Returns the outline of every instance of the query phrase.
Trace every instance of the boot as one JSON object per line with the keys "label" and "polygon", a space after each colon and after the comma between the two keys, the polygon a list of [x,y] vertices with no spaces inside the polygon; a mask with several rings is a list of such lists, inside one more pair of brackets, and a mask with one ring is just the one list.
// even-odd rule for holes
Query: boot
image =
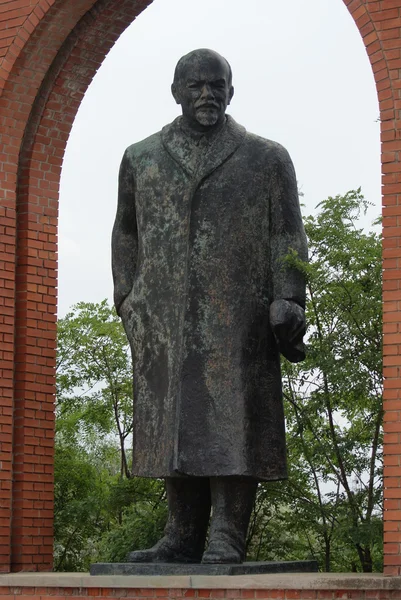
{"label": "boot", "polygon": [[164,533],[164,537],[151,548],[146,550],[140,550],[129,553],[127,557],[127,562],[155,562],[190,563],[200,562],[204,550],[205,542],[211,507],[209,478],[166,478],[166,486],[168,506],[168,518]]}
{"label": "boot", "polygon": [[242,563],[245,558],[246,535],[258,485],[257,481],[247,477],[215,477],[210,479],[212,506],[212,516],[210,528],[208,547],[202,558],[202,563]]}

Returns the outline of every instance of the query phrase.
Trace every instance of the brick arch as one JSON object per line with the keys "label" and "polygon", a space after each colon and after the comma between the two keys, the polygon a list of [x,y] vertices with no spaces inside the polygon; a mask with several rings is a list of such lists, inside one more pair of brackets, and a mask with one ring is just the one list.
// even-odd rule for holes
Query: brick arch
{"label": "brick arch", "polygon": [[381,132],[383,245],[383,372],[385,379],[383,402],[384,416],[384,573],[390,575],[400,575],[401,571],[401,405],[400,349],[401,337],[401,287],[400,283],[401,275],[401,166],[400,162],[401,138],[401,50],[401,2],[394,0],[367,2],[360,0],[344,0],[361,34],[371,63],[376,85],[380,110]]}
{"label": "brick arch", "polygon": [[[57,243],[58,189],[64,150],[75,115],[85,92],[105,56],[123,31],[150,1],[125,0],[56,0],[52,2],[40,2],[24,21],[24,25],[36,23],[9,69],[0,99],[0,157],[4,162],[0,172],[0,222],[4,229],[4,251],[0,256],[4,287],[0,288],[0,305],[2,309],[0,320],[0,380],[3,401],[0,408],[1,443],[0,458],[2,462],[0,497],[0,571],[19,570],[50,570],[52,563],[53,459],[55,340],[56,327]],[[47,5],[46,12],[40,10]]]}
{"label": "brick arch", "polygon": [[[58,191],[64,151],[74,118],[87,88],[105,56],[122,32],[152,0],[0,0],[0,41],[3,35],[1,15],[15,6],[13,15],[21,11],[21,22],[0,62],[0,158],[3,162],[0,172],[0,233],[4,234],[5,243],[0,246],[0,264],[5,285],[0,290],[0,382],[3,394],[0,410],[1,471],[0,476],[0,570],[48,571],[52,564],[53,453],[53,409],[55,374]],[[384,296],[386,315],[385,331],[386,419],[386,571],[397,575],[401,570],[400,485],[401,468],[399,464],[401,421],[398,371],[401,363],[397,344],[401,344],[401,334],[398,329],[401,273],[398,263],[400,257],[398,221],[401,215],[401,167],[399,162],[401,90],[401,0],[343,0],[355,21],[365,44],[375,78],[380,105],[383,148]]]}
{"label": "brick arch", "polygon": [[[53,5],[56,0],[40,0],[33,9],[29,5],[21,9],[10,9],[6,11],[7,20],[5,23],[7,28],[5,32],[6,39],[11,39],[10,44],[5,48],[5,52],[0,71],[0,90],[4,89],[4,85],[13,69],[15,61],[23,50],[32,33],[41,21],[44,22],[47,12]],[[14,37],[11,37],[10,29],[15,32]]]}
{"label": "brick arch", "polygon": [[[347,7],[357,26],[364,43],[371,65],[376,85],[380,109],[380,119],[382,123],[393,120],[395,116],[394,112],[397,86],[395,82],[398,78],[398,63],[400,56],[398,47],[399,29],[396,20],[400,18],[398,5],[401,7],[401,2],[389,0],[381,3],[377,1],[367,3],[362,0],[343,0]],[[387,4],[390,8],[386,9]]]}

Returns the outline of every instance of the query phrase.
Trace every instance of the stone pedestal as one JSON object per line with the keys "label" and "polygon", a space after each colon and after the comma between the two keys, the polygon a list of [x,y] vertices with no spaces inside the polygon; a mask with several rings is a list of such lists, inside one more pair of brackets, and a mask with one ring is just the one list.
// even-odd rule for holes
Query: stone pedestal
{"label": "stone pedestal", "polygon": [[252,575],[282,573],[316,573],[318,569],[317,561],[287,561],[247,562],[240,564],[186,564],[164,563],[98,563],[91,565],[90,574],[94,576],[105,575],[136,575],[143,576],[194,575],[216,576],[227,575]]}

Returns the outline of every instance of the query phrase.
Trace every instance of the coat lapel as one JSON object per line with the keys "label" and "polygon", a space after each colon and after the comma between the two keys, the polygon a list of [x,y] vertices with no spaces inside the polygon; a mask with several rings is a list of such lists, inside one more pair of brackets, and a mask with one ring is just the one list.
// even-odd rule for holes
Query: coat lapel
{"label": "coat lapel", "polygon": [[179,166],[192,178],[194,177],[196,170],[197,156],[193,149],[193,145],[190,139],[185,135],[183,133],[180,126],[180,116],[170,124],[163,127],[161,135],[163,146]]}
{"label": "coat lapel", "polygon": [[245,128],[238,124],[229,116],[227,116],[227,124],[217,135],[211,144],[203,159],[200,163],[196,175],[196,179],[198,184],[207,177],[230,157],[238,148],[242,143],[245,137],[246,132]]}
{"label": "coat lapel", "polygon": [[194,152],[194,148],[192,143],[182,131],[179,123],[180,117],[168,125],[162,129],[162,141],[165,148],[170,155],[189,176],[196,182],[196,186],[207,177],[233,154],[243,142],[246,132],[245,128],[236,123],[232,117],[227,116],[227,123],[223,128],[216,136],[205,153],[203,158],[199,162],[198,153]]}

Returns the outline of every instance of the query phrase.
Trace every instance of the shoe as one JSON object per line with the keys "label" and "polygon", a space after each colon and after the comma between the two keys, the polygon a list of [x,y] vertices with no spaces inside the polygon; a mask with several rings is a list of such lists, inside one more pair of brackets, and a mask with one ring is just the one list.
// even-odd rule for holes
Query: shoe
{"label": "shoe", "polygon": [[202,564],[241,564],[245,557],[242,548],[235,547],[227,541],[215,541],[210,542],[207,549],[203,555],[202,560]]}
{"label": "shoe", "polygon": [[256,494],[258,484],[256,480],[246,477],[216,477],[210,479],[212,510],[212,516],[209,537],[209,544],[202,558],[202,564],[239,564],[245,560],[246,548],[246,537],[250,518]]}
{"label": "shoe", "polygon": [[138,550],[128,553],[127,562],[171,563],[200,563],[204,549],[211,505],[209,478],[184,477],[176,478],[166,478],[166,486],[169,514],[163,537],[152,548],[144,550]]}
{"label": "shoe", "polygon": [[200,562],[200,555],[185,555],[177,549],[173,547],[165,535],[155,546],[149,549],[133,551],[129,553],[126,560],[133,563],[141,562],[152,563],[193,563]]}

